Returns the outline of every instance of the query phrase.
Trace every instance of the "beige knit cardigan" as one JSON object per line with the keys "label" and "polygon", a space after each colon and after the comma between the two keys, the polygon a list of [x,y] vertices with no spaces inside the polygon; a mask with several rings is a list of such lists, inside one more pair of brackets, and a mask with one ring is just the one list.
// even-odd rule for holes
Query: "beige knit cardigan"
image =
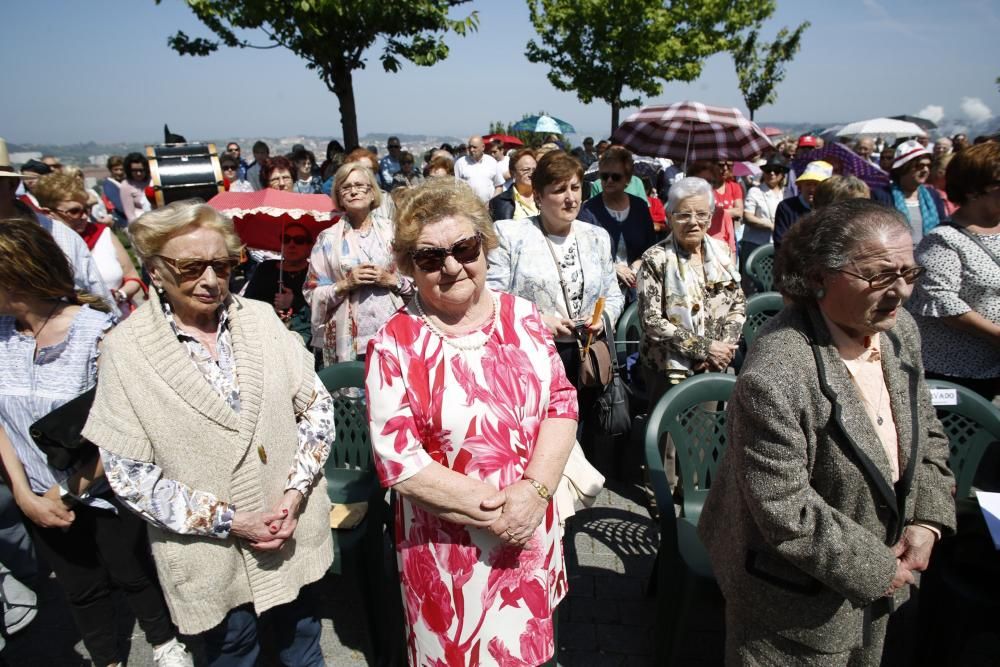
{"label": "beige knit cardigan", "polygon": [[[232,296],[228,308],[240,397],[240,412],[234,412],[196,368],[163,315],[156,295],[151,292],[149,300],[107,336],[102,351],[97,394],[83,435],[106,450],[128,458],[156,463],[167,477],[232,503],[238,511],[271,510],[281,498],[297,448],[296,412],[308,406],[314,389],[313,359],[298,336],[285,328],[269,305]],[[257,613],[294,600],[303,586],[323,577],[333,558],[325,482],[321,476],[303,505],[294,537],[279,551],[259,552],[231,534],[227,539],[179,534],[149,525],[149,536],[159,579],[175,624],[183,634],[197,634],[218,625],[230,609],[252,602]],[[266,451],[266,461],[257,453],[260,446]]]}

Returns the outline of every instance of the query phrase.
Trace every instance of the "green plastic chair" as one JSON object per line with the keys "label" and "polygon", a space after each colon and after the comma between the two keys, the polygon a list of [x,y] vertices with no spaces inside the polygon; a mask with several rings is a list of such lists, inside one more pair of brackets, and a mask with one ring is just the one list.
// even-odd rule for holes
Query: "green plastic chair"
{"label": "green plastic chair", "polygon": [[[701,404],[728,402],[736,381],[734,376],[721,373],[706,373],[685,380],[662,396],[649,416],[645,439],[645,456],[661,522],[661,541],[657,559],[657,634],[660,638],[656,664],[678,664],[675,655],[685,636],[685,621],[695,598],[705,593],[719,595],[707,553],[697,534],[697,525],[702,508],[726,445],[726,411],[706,411]],[[675,517],[673,500],[665,472],[659,444],[664,432],[669,432],[676,447],[684,498],[680,517]]]}
{"label": "green plastic chair", "polygon": [[765,323],[780,312],[784,306],[783,296],[776,292],[762,292],[751,296],[747,299],[746,310],[746,319],[744,323],[742,333],[748,351],[759,330]]}
{"label": "green plastic chair", "polygon": [[639,346],[639,338],[641,331],[641,323],[638,317],[638,302],[634,301],[624,309],[615,326],[615,347],[621,363],[625,357],[637,351]]}
{"label": "green plastic chair", "polygon": [[384,568],[385,527],[388,514],[382,489],[376,476],[368,426],[365,390],[365,366],[362,361],[339,362],[322,370],[317,374],[333,398],[336,438],[324,468],[327,484],[327,493],[332,503],[369,503],[366,517],[352,529],[333,529],[334,559],[331,572],[343,576],[346,563],[357,573],[366,615],[375,665],[403,664],[403,615],[396,570],[387,573]]}
{"label": "green plastic chair", "polygon": [[752,251],[746,260],[745,269],[756,285],[759,292],[768,292],[773,290],[774,278],[773,274],[775,249],[773,244],[767,244],[759,247]]}
{"label": "green plastic chair", "polygon": [[957,405],[935,405],[938,416],[948,437],[950,447],[949,466],[956,478],[956,499],[964,499],[974,494],[973,482],[980,463],[987,449],[991,444],[1000,442],[1000,409],[975,392],[959,385],[944,381],[931,379],[926,382],[933,389],[955,389],[957,396]]}

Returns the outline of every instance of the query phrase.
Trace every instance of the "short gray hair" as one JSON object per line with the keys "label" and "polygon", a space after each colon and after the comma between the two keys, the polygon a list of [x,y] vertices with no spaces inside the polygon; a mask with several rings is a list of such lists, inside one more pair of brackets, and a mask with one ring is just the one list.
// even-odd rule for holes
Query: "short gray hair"
{"label": "short gray hair", "polygon": [[686,177],[676,182],[670,188],[666,208],[668,212],[673,213],[680,204],[685,200],[693,196],[707,196],[709,203],[709,212],[714,214],[715,206],[715,195],[713,187],[704,179],[699,177]]}
{"label": "short gray hair", "polygon": [[910,233],[908,221],[896,210],[868,199],[847,199],[832,203],[805,216],[794,225],[786,235],[775,259],[775,282],[782,295],[800,304],[816,303],[816,290],[822,285],[823,275],[849,265],[860,244],[884,232]]}
{"label": "short gray hair", "polygon": [[238,258],[241,254],[242,244],[231,220],[212,207],[197,199],[173,202],[163,207],[144,213],[129,225],[129,233],[136,253],[145,265],[149,266],[160,252],[167,241],[186,232],[202,228],[218,232],[223,238],[230,257]]}

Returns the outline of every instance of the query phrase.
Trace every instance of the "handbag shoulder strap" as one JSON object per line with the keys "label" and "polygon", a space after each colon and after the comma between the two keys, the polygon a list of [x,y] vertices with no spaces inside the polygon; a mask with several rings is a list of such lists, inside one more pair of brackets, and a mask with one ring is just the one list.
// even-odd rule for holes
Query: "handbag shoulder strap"
{"label": "handbag shoulder strap", "polygon": [[575,316],[571,304],[568,292],[567,285],[562,272],[560,263],[556,255],[554,247],[552,242],[549,238],[539,220],[538,219],[537,224],[545,240],[551,256],[555,265],[564,300],[566,304],[567,313],[572,320]]}
{"label": "handbag shoulder strap", "polygon": [[970,240],[975,244],[995,262],[1000,267],[1000,258],[981,241],[977,236],[966,229],[954,223],[954,221],[949,221],[950,226]]}

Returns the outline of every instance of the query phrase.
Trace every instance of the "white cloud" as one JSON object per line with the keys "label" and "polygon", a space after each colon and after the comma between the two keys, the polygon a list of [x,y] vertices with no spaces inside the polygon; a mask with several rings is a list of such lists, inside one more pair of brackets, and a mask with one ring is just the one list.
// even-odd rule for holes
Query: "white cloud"
{"label": "white cloud", "polygon": [[974,123],[979,123],[984,122],[992,118],[993,114],[991,110],[981,99],[974,97],[963,97],[960,107],[962,111],[968,119]]}
{"label": "white cloud", "polygon": [[944,108],[938,105],[927,105],[915,114],[917,116],[931,121],[938,125],[945,116]]}

